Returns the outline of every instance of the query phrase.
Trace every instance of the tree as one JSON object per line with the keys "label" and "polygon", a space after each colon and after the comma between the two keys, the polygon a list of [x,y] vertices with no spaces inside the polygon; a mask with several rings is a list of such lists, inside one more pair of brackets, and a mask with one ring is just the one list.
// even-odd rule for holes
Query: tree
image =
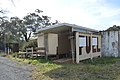
{"label": "tree", "polygon": [[44,12],[38,9],[35,10],[36,13],[30,13],[23,18],[24,19],[24,23],[28,28],[30,30],[34,32],[36,32],[36,30],[47,27],[47,26],[51,25],[52,21],[51,23],[50,20],[51,18],[47,16],[41,15],[40,14],[40,13]]}
{"label": "tree", "polygon": [[32,31],[31,30],[29,34],[28,28],[29,28],[26,23],[28,22],[24,23],[26,22],[22,20],[17,17],[12,17],[10,20],[11,24],[11,28],[12,32],[20,36],[18,37],[22,39],[23,39],[27,42],[28,42],[31,36]]}
{"label": "tree", "polygon": [[44,12],[38,9],[36,9],[34,13],[30,13],[23,18],[24,29],[25,27],[27,32],[24,33],[24,37],[26,41],[30,41],[29,40],[32,34],[33,36],[35,32],[39,29],[44,28],[48,26],[53,25],[58,23],[58,21],[54,22],[56,23],[51,22],[51,18],[47,16],[41,15],[42,12]]}
{"label": "tree", "polygon": [[113,27],[109,27],[106,31],[116,31],[120,30],[120,26],[113,25]]}
{"label": "tree", "polygon": [[[23,21],[24,20],[22,20],[17,17],[11,17],[10,20],[11,25],[11,29],[10,29],[13,35],[15,35],[18,41],[22,40],[24,35],[27,34],[27,28],[24,26]],[[26,39],[26,41],[27,41],[27,40]]]}
{"label": "tree", "polygon": [[23,18],[24,19],[20,19],[17,17],[13,17],[10,19],[11,25],[11,32],[15,34],[20,34],[18,35],[22,37],[20,38],[23,38],[27,43],[33,34],[34,35],[35,32],[39,29],[44,28],[50,25],[53,25],[59,23],[57,21],[54,23],[53,24],[50,20],[51,18],[47,16],[40,15],[40,13],[44,12],[38,9],[36,9],[34,13],[30,13]]}

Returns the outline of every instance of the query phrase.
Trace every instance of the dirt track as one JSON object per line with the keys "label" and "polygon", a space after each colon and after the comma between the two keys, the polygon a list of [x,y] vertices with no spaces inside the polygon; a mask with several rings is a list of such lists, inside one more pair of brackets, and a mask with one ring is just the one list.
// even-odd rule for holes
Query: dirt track
{"label": "dirt track", "polygon": [[30,65],[23,65],[22,63],[22,65],[17,62],[10,60],[4,57],[0,57],[0,80],[33,80],[31,77],[32,66]]}

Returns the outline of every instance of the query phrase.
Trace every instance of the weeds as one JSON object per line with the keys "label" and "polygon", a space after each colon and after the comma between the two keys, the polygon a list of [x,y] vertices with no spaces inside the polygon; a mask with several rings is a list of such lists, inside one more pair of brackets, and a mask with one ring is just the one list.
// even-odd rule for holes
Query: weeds
{"label": "weeds", "polygon": [[82,61],[78,64],[66,64],[68,63],[58,64],[54,63],[51,61],[47,61],[44,59],[36,58],[38,59],[17,59],[19,60],[26,63],[36,65],[39,67],[37,68],[33,71],[33,77],[39,80],[119,80],[120,76],[120,58],[96,58],[91,61],[92,60],[86,60]]}

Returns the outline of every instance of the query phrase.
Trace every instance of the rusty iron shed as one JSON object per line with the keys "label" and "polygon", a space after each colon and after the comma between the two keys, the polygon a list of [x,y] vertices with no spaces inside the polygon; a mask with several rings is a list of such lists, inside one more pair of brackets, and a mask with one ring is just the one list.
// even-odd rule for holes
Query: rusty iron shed
{"label": "rusty iron shed", "polygon": [[101,42],[102,40],[102,45],[100,46],[102,46],[101,50],[102,56],[111,57],[119,57],[120,55],[120,31],[118,30],[112,30],[108,31],[102,31],[101,34],[102,38]]}

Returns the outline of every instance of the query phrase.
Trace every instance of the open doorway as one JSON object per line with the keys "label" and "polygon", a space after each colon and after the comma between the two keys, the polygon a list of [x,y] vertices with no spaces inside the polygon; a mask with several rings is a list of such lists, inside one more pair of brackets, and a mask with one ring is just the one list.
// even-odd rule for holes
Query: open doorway
{"label": "open doorway", "polygon": [[63,32],[59,32],[58,35],[58,54],[59,58],[71,58],[71,50],[70,37],[69,39],[70,35],[69,31],[65,31]]}

